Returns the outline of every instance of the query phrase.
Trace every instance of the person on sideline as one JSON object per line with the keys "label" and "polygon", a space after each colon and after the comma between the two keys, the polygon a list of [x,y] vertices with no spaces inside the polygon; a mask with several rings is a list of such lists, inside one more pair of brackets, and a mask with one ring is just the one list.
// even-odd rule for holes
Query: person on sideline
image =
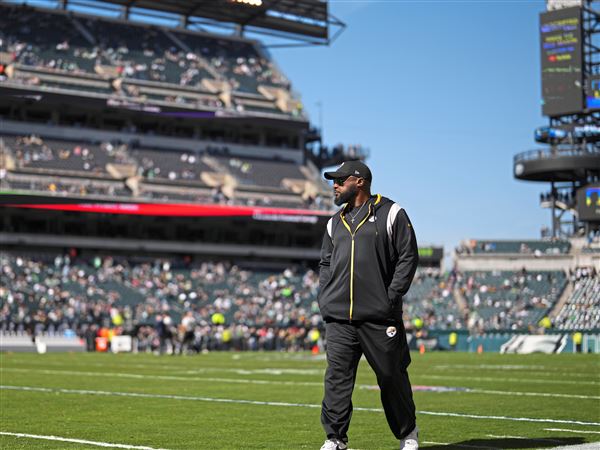
{"label": "person on sideline", "polygon": [[335,172],[325,172],[325,178],[333,181],[334,201],[337,206],[346,205],[328,221],[321,248],[319,306],[326,325],[326,349],[328,366],[325,375],[325,392],[322,404],[321,420],[327,439],[320,450],[347,450],[347,435],[352,414],[352,395],[359,361],[363,353],[376,374],[381,393],[381,400],[390,429],[400,441],[400,448],[406,450],[418,450],[418,433],[411,387],[407,371],[410,358],[402,317],[402,298],[409,289],[418,265],[418,246],[412,225],[405,211],[396,203],[380,195],[371,195],[372,175],[370,169],[361,161],[346,161]]}

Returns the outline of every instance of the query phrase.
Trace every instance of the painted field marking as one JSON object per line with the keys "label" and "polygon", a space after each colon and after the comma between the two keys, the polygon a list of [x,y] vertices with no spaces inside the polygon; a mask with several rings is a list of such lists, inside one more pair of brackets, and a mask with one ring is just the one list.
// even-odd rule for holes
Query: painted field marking
{"label": "painted field marking", "polygon": [[586,422],[573,420],[559,419],[526,418],[522,417],[497,416],[487,415],[479,415],[459,413],[443,412],[421,411],[416,412],[425,415],[467,418],[479,419],[500,420],[540,423],[568,423],[581,425],[600,426],[600,423],[596,422]]}
{"label": "painted field marking", "polygon": [[[448,443],[432,441],[422,441],[423,444],[434,445],[439,445],[456,447],[461,448],[469,448],[492,449],[497,449],[500,447],[495,447],[479,446],[462,444],[452,443]],[[549,450],[597,450],[598,443],[587,443],[589,444],[584,444],[564,446],[556,447]],[[559,441],[550,439],[534,439],[525,437],[513,436],[505,436],[487,435],[488,437],[503,438],[509,438],[531,440],[536,441],[559,442],[563,441]]]}
{"label": "painted field marking", "polygon": [[574,433],[593,434],[600,434],[600,431],[577,430],[569,429],[549,428],[548,428],[544,428],[545,431],[550,431],[569,432]]}
{"label": "painted field marking", "polygon": [[[198,377],[187,377],[168,375],[151,375],[126,373],[108,372],[72,371],[64,370],[42,369],[0,368],[0,371],[25,372],[29,373],[34,372],[46,374],[57,374],[81,376],[91,376],[104,377],[109,376],[121,378],[142,379],[150,379],[180,381],[188,381],[219,382],[239,384],[278,385],[290,386],[290,385],[322,387],[323,383],[319,382],[284,381],[278,380],[260,380],[228,378]],[[547,393],[510,391],[490,390],[486,390],[474,388],[467,388],[456,392],[463,393],[488,394],[493,395],[521,396],[571,398],[593,400],[600,400],[600,396],[594,396],[574,394]],[[357,384],[356,387],[360,389],[375,390],[379,389],[377,385],[371,385]]]}
{"label": "painted field marking", "polygon": [[551,380],[529,379],[517,378],[495,377],[482,377],[460,376],[434,375],[415,375],[410,378],[421,378],[440,379],[445,380],[452,379],[476,381],[491,381],[496,382],[500,380],[504,381],[508,381],[528,383],[556,384],[595,385],[599,385],[600,381],[590,381],[584,380],[580,381],[572,380]]}
{"label": "painted field marking", "polygon": [[[288,374],[309,376],[312,375],[324,376],[325,369],[297,369],[275,368],[249,369],[226,367],[222,367],[206,366],[198,369],[190,370],[185,367],[170,362],[170,367],[166,367],[159,365],[139,363],[129,364],[119,360],[119,364],[112,364],[111,362],[101,363],[91,363],[85,362],[69,361],[68,365],[85,366],[95,366],[105,368],[113,366],[118,369],[125,368],[146,368],[174,374],[200,374],[210,372],[216,373],[223,372],[228,372],[243,375],[261,374],[274,375],[284,375]],[[536,373],[536,378],[507,378],[503,376],[493,377],[495,376],[484,377],[420,374],[412,372],[411,379],[426,378],[447,380],[448,379],[497,382],[499,380],[528,383],[567,384],[581,385],[579,384],[600,385],[600,380],[596,381],[586,380],[579,381],[575,380],[551,380],[539,379]],[[21,360],[16,362],[29,365],[53,365],[64,366],[65,362],[45,361],[23,361]],[[591,374],[587,375],[583,374],[575,374],[563,372],[564,375],[585,376],[598,378]],[[475,365],[463,365],[472,368],[478,367]]]}
{"label": "painted field marking", "polygon": [[0,368],[0,371],[27,372],[27,373],[36,372],[46,374],[80,375],[89,376],[93,376],[104,377],[109,376],[121,378],[142,379],[149,379],[179,381],[203,381],[248,384],[271,385],[286,385],[315,386],[322,387],[324,382],[307,382],[293,381],[271,380],[238,379],[230,378],[198,377],[188,377],[168,375],[154,375],[108,372],[71,371],[64,370],[42,369]]}
{"label": "painted field marking", "polygon": [[[553,367],[555,366],[535,365],[485,364],[439,364],[437,365],[432,365],[429,369],[437,370],[460,369],[466,369],[471,370],[475,369],[492,370],[510,370],[522,372],[532,372],[537,374],[535,375],[545,375],[549,376],[564,375],[582,377],[587,376],[595,378],[599,377],[593,373],[585,374],[566,372],[561,368]],[[592,366],[591,370],[594,370]]]}
{"label": "painted field marking", "polygon": [[506,391],[491,390],[477,389],[473,389],[469,388],[468,393],[477,393],[497,395],[524,396],[554,397],[559,398],[574,398],[581,399],[600,400],[600,396],[595,396],[576,394],[545,393],[537,392]]}
{"label": "painted field marking", "polygon": [[[192,370],[185,370],[186,367],[176,364],[170,363],[170,367],[165,367],[158,364],[152,364],[136,363],[130,364],[119,360],[119,364],[113,364],[110,362],[100,363],[96,363],[73,361],[69,361],[69,365],[106,367],[125,368],[146,368],[176,374],[199,374],[209,372],[228,372],[243,375],[259,374],[278,375],[292,374],[303,375],[314,375],[323,376],[325,369],[297,369],[275,368],[249,369],[226,367],[205,366],[201,368]],[[518,382],[522,382],[560,384],[581,384],[600,385],[600,381],[584,380],[580,381],[574,380],[549,380],[539,379],[537,372],[535,378],[506,378],[502,376],[475,377],[465,376],[440,375],[426,374],[421,375],[413,372],[411,378],[453,379],[483,381],[493,381],[504,380]],[[53,365],[64,366],[65,362],[45,361],[25,361],[19,360],[18,363],[30,365]],[[581,374],[565,372],[560,372],[567,376],[585,376],[599,379],[593,374]],[[473,368],[477,368],[478,365],[465,365],[465,367]],[[437,367],[451,366],[453,365],[443,365]]]}
{"label": "painted field marking", "polygon": [[528,370],[532,369],[549,370],[556,370],[556,368],[543,365],[533,365],[499,364],[435,364],[430,367],[435,370],[438,369],[467,368],[466,369],[480,368],[485,369],[496,369],[496,368],[504,370]]}
{"label": "painted field marking", "polygon": [[21,438],[39,439],[44,440],[67,442],[81,444],[103,447],[137,450],[167,450],[165,449],[158,449],[153,447],[111,443],[69,438],[50,435],[39,435],[23,433],[17,433],[0,431],[0,435],[11,436]]}
{"label": "painted field marking", "polygon": [[[110,391],[86,390],[24,386],[19,386],[1,385],[0,389],[5,390],[30,391],[34,392],[55,393],[88,395],[115,396],[142,398],[167,399],[210,402],[217,403],[240,404],[292,407],[321,408],[322,404],[311,404],[237,399],[204,397],[198,396],[188,396],[164,394],[152,394],[128,392]],[[501,420],[522,422],[543,423],[560,423],[578,425],[600,426],[599,422],[587,422],[574,420],[518,417],[483,415],[446,412],[424,411],[417,411],[418,414],[436,416],[465,418],[489,420]],[[353,407],[357,411],[362,411],[382,413],[383,409],[379,408]]]}
{"label": "painted field marking", "polygon": [[158,370],[176,374],[191,374],[211,372],[227,372],[245,375],[257,374],[280,375],[317,375],[321,378],[325,372],[325,368],[321,369],[264,368],[258,369],[247,369],[231,367],[226,367],[204,366],[202,368],[190,370],[187,366],[180,366],[169,361],[169,367],[165,367],[158,364],[144,364],[142,363],[130,364],[120,361],[120,364],[104,363],[93,363],[74,361],[63,362],[47,361],[33,361],[14,361],[18,364],[47,366],[50,365],[64,367],[66,363],[70,366],[92,366],[106,368],[106,367],[125,368],[129,369],[134,368]]}

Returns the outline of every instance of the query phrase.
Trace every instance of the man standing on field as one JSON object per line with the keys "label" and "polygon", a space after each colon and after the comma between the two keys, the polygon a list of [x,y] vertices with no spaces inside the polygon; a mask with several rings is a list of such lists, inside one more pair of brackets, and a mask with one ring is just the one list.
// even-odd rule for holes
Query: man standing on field
{"label": "man standing on field", "polygon": [[413,227],[405,211],[396,203],[378,194],[373,196],[370,190],[372,178],[371,170],[361,161],[346,161],[335,172],[325,172],[325,178],[333,181],[335,204],[344,207],[329,219],[321,250],[319,306],[326,325],[327,359],[328,365],[325,376],[325,392],[322,406],[321,421],[328,438],[320,450],[347,450],[347,434],[352,414],[352,395],[359,361],[363,353],[376,374],[381,393],[381,400],[389,426],[404,450],[418,450],[418,433],[411,387],[407,371],[410,359],[402,317],[402,298],[410,288],[418,263],[418,248]]}

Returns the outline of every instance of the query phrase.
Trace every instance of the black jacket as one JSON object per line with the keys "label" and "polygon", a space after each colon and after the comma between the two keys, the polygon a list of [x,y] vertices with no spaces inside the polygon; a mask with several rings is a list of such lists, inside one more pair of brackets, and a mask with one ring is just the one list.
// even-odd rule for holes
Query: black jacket
{"label": "black jacket", "polygon": [[345,216],[347,206],[332,216],[327,225],[321,249],[319,307],[325,321],[402,321],[402,298],[410,288],[418,263],[418,248],[415,234],[411,223],[405,211],[392,201],[380,195],[374,195],[368,201],[369,212],[358,225],[353,234]]}

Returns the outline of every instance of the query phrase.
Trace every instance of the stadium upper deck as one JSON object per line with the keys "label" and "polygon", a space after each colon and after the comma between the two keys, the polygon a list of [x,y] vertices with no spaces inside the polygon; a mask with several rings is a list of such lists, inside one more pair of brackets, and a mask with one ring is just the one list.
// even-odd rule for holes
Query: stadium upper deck
{"label": "stadium upper deck", "polygon": [[10,88],[17,94],[27,91],[49,92],[90,97],[111,102],[130,102],[136,105],[171,107],[184,110],[203,111],[234,117],[267,117],[306,122],[300,100],[292,93],[291,84],[255,41],[233,36],[223,36],[155,25],[144,24],[57,10],[51,10],[4,4],[0,4],[0,83],[5,88]]}

